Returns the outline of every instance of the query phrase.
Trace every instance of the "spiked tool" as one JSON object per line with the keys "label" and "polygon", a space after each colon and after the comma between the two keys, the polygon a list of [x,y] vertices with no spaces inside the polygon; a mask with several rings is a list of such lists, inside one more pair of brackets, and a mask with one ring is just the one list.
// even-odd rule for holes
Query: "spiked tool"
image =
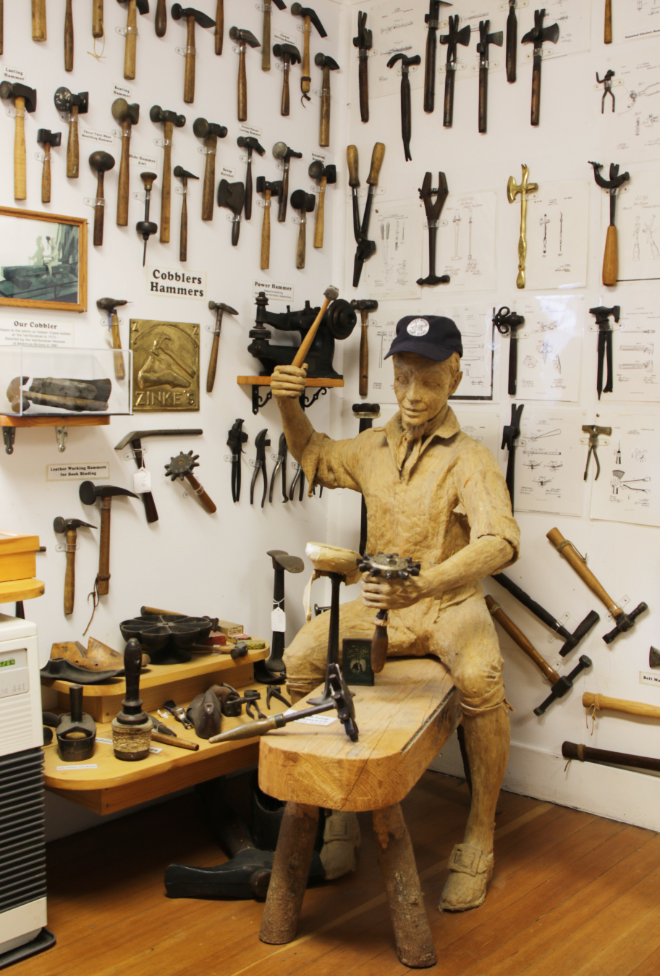
{"label": "spiked tool", "polygon": [[[449,283],[450,279],[449,275],[436,276],[436,252],[437,232],[439,224],[439,220],[443,207],[448,195],[447,181],[444,172],[438,172],[438,188],[432,188],[432,173],[426,172],[423,182],[423,186],[419,190],[419,194],[424,204],[427,219],[429,238],[429,276],[417,280],[417,285],[436,285],[442,283]],[[431,200],[435,194],[435,201]]]}
{"label": "spiked tool", "polygon": [[285,222],[286,216],[289,188],[289,184],[290,162],[291,158],[302,158],[302,153],[294,150],[289,147],[283,142],[278,142],[274,144],[272,151],[273,157],[281,161],[283,165],[282,176],[282,188],[279,195],[278,222]]}
{"label": "spiked tool", "polygon": [[428,27],[425,62],[424,101],[424,112],[429,113],[434,112],[435,102],[436,51],[438,41],[437,32],[439,28],[440,5],[454,5],[444,0],[429,0],[429,11],[425,16],[425,22]]}
{"label": "spiked tool", "polygon": [[301,62],[301,55],[299,49],[294,45],[289,43],[275,44],[273,50],[273,54],[277,57],[281,59],[283,67],[283,81],[281,107],[281,116],[289,116],[290,112],[290,66]]}
{"label": "spiked tool", "polygon": [[97,186],[94,210],[94,221],[93,244],[100,247],[103,243],[105,202],[104,189],[104,174],[115,167],[115,160],[112,155],[104,151],[96,151],[90,155],[88,162],[90,167],[97,175]]}
{"label": "spiked tool", "polygon": [[[614,306],[610,308],[599,306],[588,310],[595,316],[598,327],[598,352],[597,385],[598,400],[603,392],[609,393],[613,392],[613,364],[612,329],[609,320],[610,314],[618,323],[620,315],[620,306]],[[607,381],[603,386],[603,375],[605,362],[607,366]]]}
{"label": "spiked tool", "polygon": [[160,243],[170,243],[171,197],[171,163],[173,127],[182,128],[186,122],[186,117],[170,110],[164,110],[158,105],[154,105],[150,110],[150,118],[153,123],[163,125],[163,176],[161,194],[161,208]]}
{"label": "spiked tool", "polygon": [[269,269],[270,248],[271,234],[271,219],[270,215],[271,207],[271,200],[273,196],[279,196],[282,191],[282,181],[268,182],[264,176],[258,176],[256,183],[256,188],[258,193],[263,194],[264,201],[261,242],[261,250],[260,267],[263,271]]}
{"label": "spiked tool", "polygon": [[565,539],[557,528],[553,528],[547,534],[547,538],[596,596],[600,599],[614,619],[616,625],[612,631],[602,637],[607,644],[612,643],[620,634],[631,630],[637,617],[648,609],[648,605],[643,601],[631,612],[627,613],[615,603],[586,564],[586,562],[571,542]]}
{"label": "spiked tool", "polygon": [[230,183],[226,180],[222,179],[219,184],[217,198],[218,206],[228,208],[233,214],[232,234],[231,241],[233,247],[238,244],[240,233],[240,218],[244,206],[245,192],[245,188],[244,184],[240,182]]}
{"label": "spiked tool", "polygon": [[195,62],[196,58],[195,31],[196,24],[203,28],[216,27],[216,22],[204,12],[191,7],[183,8],[180,3],[173,3],[171,10],[171,17],[177,21],[185,19],[187,27],[187,37],[185,59],[184,88],[183,101],[190,104],[194,102],[195,86]]}
{"label": "spiked tool", "polygon": [[247,166],[245,182],[245,210],[244,215],[246,220],[251,219],[253,190],[252,167],[252,152],[256,150],[260,157],[264,155],[266,150],[261,145],[255,137],[249,137],[239,136],[237,140],[237,145],[241,148],[245,149],[247,153]]}
{"label": "spiked tool", "polygon": [[[373,46],[373,35],[371,30],[366,28],[367,12],[359,11],[358,16],[358,34],[353,39],[353,45],[359,50],[359,99],[361,120],[364,124],[369,121],[368,61],[369,53]],[[431,7],[435,2],[437,6],[443,0],[431,0]]]}
{"label": "spiked tool", "polygon": [[97,499],[101,501],[101,522],[99,568],[95,582],[95,591],[99,596],[108,594],[110,575],[109,567],[110,549],[111,507],[113,497],[118,496],[138,497],[136,494],[126,489],[110,485],[95,485],[90,481],[83,481],[79,488],[79,496],[82,503],[86,505],[93,505]]}
{"label": "spiked tool", "polygon": [[301,88],[303,100],[309,100],[309,93],[311,86],[311,73],[310,43],[312,23],[320,36],[325,38],[327,34],[316,12],[310,7],[303,7],[298,1],[291,5],[291,15],[303,17],[303,50],[302,67]]}
{"label": "spiked tool", "polygon": [[[265,0],[263,7],[262,57],[262,71],[270,71],[271,67],[270,55],[271,41],[271,25],[272,5],[271,0]],[[286,3],[282,0],[273,0],[278,9],[282,10],[286,9]]]}
{"label": "spiked tool", "polygon": [[139,174],[145,189],[145,210],[144,219],[136,224],[136,229],[142,237],[144,241],[143,254],[143,268],[146,263],[146,254],[148,239],[159,230],[157,224],[149,220],[150,210],[151,191],[154,183],[157,177],[155,173],[148,172],[144,172]]}
{"label": "spiked tool", "polygon": [[127,19],[125,33],[125,48],[124,71],[124,78],[128,80],[134,80],[136,76],[136,44],[138,32],[137,25],[137,13],[144,15],[149,12],[149,4],[148,0],[118,0],[119,3],[127,3]]}
{"label": "spiked tool", "polygon": [[503,31],[488,34],[490,20],[480,21],[479,27],[480,39],[477,45],[477,50],[479,54],[479,98],[478,121],[478,131],[484,134],[487,130],[487,107],[488,85],[489,55],[489,45],[494,44],[501,47],[503,43]]}
{"label": "spiked tool", "polygon": [[459,30],[459,15],[450,16],[448,20],[448,34],[440,36],[440,43],[447,46],[444,98],[443,127],[451,127],[453,123],[454,91],[457,60],[457,44],[468,47],[470,40],[471,32],[469,24]]}
{"label": "spiked tool", "polygon": [[[144,458],[145,450],[142,446],[142,440],[149,437],[174,436],[181,437],[196,436],[204,434],[202,429],[159,429],[132,431],[123,437],[114,449],[119,451],[130,445],[138,470],[145,467]],[[145,509],[147,522],[152,523],[158,521],[158,515],[153,495],[150,490],[140,493]]]}
{"label": "spiked tool", "polygon": [[213,335],[213,339],[208,371],[206,388],[207,393],[211,393],[213,389],[215,379],[223,314],[225,311],[233,316],[239,314],[236,310],[226,304],[209,301],[208,306],[210,310],[216,312],[216,323]]}
{"label": "spiked tool", "polygon": [[51,148],[61,146],[62,132],[54,133],[47,129],[39,129],[37,135],[37,143],[43,146],[44,152],[42,175],[42,188],[41,197],[42,203],[49,203],[51,199]]}
{"label": "spiked tool", "polygon": [[502,306],[493,317],[493,323],[502,335],[510,335],[509,353],[508,386],[508,394],[516,397],[517,387],[517,376],[518,330],[525,322],[524,317],[514,312],[507,306]]}
{"label": "spiked tool", "polygon": [[205,118],[201,117],[195,120],[193,124],[193,131],[196,136],[204,140],[206,159],[203,187],[202,210],[202,221],[208,221],[213,219],[215,190],[215,181],[217,146],[217,139],[227,137],[227,127],[214,123],[209,123]]}
{"label": "spiked tool", "polygon": [[338,63],[332,58],[319,52],[315,57],[315,64],[323,70],[320,105],[320,127],[319,144],[321,148],[329,146],[330,130],[331,97],[330,80],[330,71],[339,69]]}
{"label": "spiked tool", "polygon": [[522,164],[522,180],[520,185],[516,184],[514,177],[510,176],[507,185],[507,198],[509,203],[513,203],[519,194],[521,199],[521,218],[518,251],[519,261],[518,265],[517,286],[520,290],[525,287],[525,269],[527,248],[526,233],[527,200],[528,194],[538,190],[538,184],[529,182],[529,169],[526,164]]}
{"label": "spiked tool", "polygon": [[606,190],[610,196],[610,223],[607,230],[606,243],[602,271],[602,283],[607,286],[615,286],[618,278],[618,247],[617,230],[615,224],[615,215],[617,191],[622,185],[630,179],[629,172],[619,174],[619,164],[610,163],[610,179],[606,180],[599,174],[603,164],[591,161],[590,162],[594,170],[594,175],[597,185]]}
{"label": "spiked tool", "polygon": [[542,62],[542,48],[544,42],[557,43],[559,36],[559,27],[557,23],[543,28],[543,22],[546,12],[544,8],[534,11],[534,27],[522,37],[521,43],[533,43],[534,47],[532,85],[531,120],[531,126],[538,126],[540,121],[541,66]]}
{"label": "spiked tool", "polygon": [[0,98],[13,100],[15,109],[14,167],[14,200],[23,200],[27,199],[26,184],[26,150],[24,121],[26,112],[31,113],[36,110],[37,100],[37,91],[21,84],[4,81],[0,83]]}
{"label": "spiked tool", "polygon": [[119,329],[119,321],[116,310],[117,307],[127,304],[127,300],[117,300],[108,297],[97,300],[97,307],[101,310],[107,312],[109,317],[108,327],[111,335],[113,349],[118,350],[113,354],[115,375],[118,380],[123,380],[125,377],[125,367],[122,352],[121,339]]}
{"label": "spiked tool", "polygon": [[517,440],[520,434],[520,419],[524,408],[524,404],[516,405],[515,403],[511,405],[511,416],[510,425],[504,425],[501,449],[508,448],[508,455],[506,475],[506,482],[510,497],[513,512],[514,501],[515,475],[515,453],[517,444]]}
{"label": "spiked tool", "polygon": [[229,37],[238,45],[239,51],[238,92],[238,121],[246,121],[248,117],[247,86],[246,63],[245,57],[247,45],[253,48],[261,47],[256,37],[248,29],[240,29],[234,26],[229,29]]}
{"label": "spiked tool", "polygon": [[364,299],[360,300],[352,300],[351,305],[355,310],[360,312],[361,320],[361,330],[359,360],[359,395],[362,397],[368,395],[368,375],[369,371],[368,367],[369,363],[368,348],[368,316],[370,311],[374,311],[378,309],[378,301],[371,299]]}
{"label": "spiked tool", "polygon": [[233,424],[228,434],[227,445],[231,451],[231,480],[232,500],[237,503],[240,499],[241,483],[241,457],[243,450],[242,445],[246,443],[248,439],[248,435],[242,428],[244,421],[239,418]]}
{"label": "spiked tool", "polygon": [[506,29],[506,67],[507,81],[510,83],[516,83],[517,55],[517,29],[516,0],[508,0],[509,6]]}
{"label": "spiked tool", "polygon": [[188,186],[188,179],[194,179],[196,180],[200,178],[189,172],[179,165],[174,168],[173,173],[175,177],[181,180],[182,188],[182,203],[180,223],[180,239],[179,260],[183,262],[187,261],[188,223],[188,210],[187,206]]}
{"label": "spiked tool", "polygon": [[57,111],[68,114],[69,130],[67,148],[67,178],[79,178],[79,152],[78,115],[88,113],[89,100],[88,92],[81,92],[75,95],[65,87],[60,87],[55,91],[54,100]]}
{"label": "spiked tool", "polygon": [[411,116],[411,94],[409,76],[409,70],[411,66],[415,66],[421,64],[421,57],[417,55],[411,58],[400,52],[392,56],[387,63],[387,68],[393,68],[397,62],[401,60],[401,85],[400,92],[402,137],[406,162],[411,160],[410,145],[412,121]]}
{"label": "spiked tool", "polygon": [[199,455],[193,455],[193,451],[182,453],[175,457],[171,458],[170,463],[165,466],[166,475],[174,481],[178,478],[183,481],[184,477],[207,512],[211,514],[216,513],[217,507],[203,487],[192,473],[193,469],[199,466],[198,461]]}
{"label": "spiked tool", "polygon": [[137,103],[128,104],[124,98],[117,98],[112,105],[112,114],[114,119],[121,124],[121,155],[118,182],[117,214],[116,219],[117,226],[128,226],[128,217],[130,182],[130,171],[129,167],[132,126],[138,124],[140,107]]}
{"label": "spiked tool", "polygon": [[53,523],[53,529],[58,534],[66,534],[66,565],[64,587],[64,615],[73,613],[75,593],[75,555],[77,547],[77,529],[83,527],[97,528],[96,527],[79,519],[65,519],[57,516]]}
{"label": "spiked tool", "polygon": [[306,217],[307,213],[313,212],[315,205],[315,196],[311,193],[307,193],[303,190],[296,190],[291,195],[291,206],[299,212],[299,230],[296,255],[296,269],[304,269],[306,260],[306,225],[307,221]]}
{"label": "spiked tool", "polygon": [[319,187],[318,204],[316,214],[316,218],[314,238],[314,248],[322,248],[324,240],[324,210],[326,186],[336,184],[336,166],[332,165],[324,166],[320,160],[314,160],[310,165],[308,171],[309,176],[316,181]]}

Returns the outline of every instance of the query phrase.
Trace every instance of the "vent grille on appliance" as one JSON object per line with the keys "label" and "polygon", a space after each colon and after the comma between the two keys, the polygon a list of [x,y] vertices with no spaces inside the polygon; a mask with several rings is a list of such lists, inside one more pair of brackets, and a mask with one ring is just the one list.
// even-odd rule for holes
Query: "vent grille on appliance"
{"label": "vent grille on appliance", "polygon": [[43,772],[43,753],[39,747],[0,758],[0,913],[46,896],[45,822]]}
{"label": "vent grille on appliance", "polygon": [[[0,700],[0,738],[3,748],[3,752],[13,747],[17,750],[34,741],[31,734],[33,730],[33,723],[29,695],[20,695],[15,698],[11,697]],[[14,753],[15,756],[22,753]]]}

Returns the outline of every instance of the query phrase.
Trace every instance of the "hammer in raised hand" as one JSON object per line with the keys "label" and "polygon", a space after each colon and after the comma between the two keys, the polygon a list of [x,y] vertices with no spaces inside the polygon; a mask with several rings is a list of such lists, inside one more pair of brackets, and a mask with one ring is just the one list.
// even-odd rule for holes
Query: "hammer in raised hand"
{"label": "hammer in raised hand", "polygon": [[303,7],[298,1],[291,5],[291,15],[303,17],[303,48],[301,89],[303,96],[303,100],[309,100],[309,93],[311,86],[311,75],[310,42],[312,23],[323,39],[327,34],[316,12],[310,7]]}
{"label": "hammer in raised hand", "polygon": [[216,22],[207,14],[192,7],[183,8],[180,3],[173,3],[171,10],[172,19],[179,21],[185,17],[187,25],[187,38],[185,60],[184,91],[183,101],[190,104],[194,101],[195,87],[195,61],[196,57],[195,38],[195,25],[199,24],[202,28],[216,27]]}
{"label": "hammer in raised hand", "polygon": [[226,304],[209,301],[208,306],[210,310],[216,312],[216,323],[213,335],[213,339],[207,377],[206,389],[207,393],[211,393],[213,389],[215,379],[223,314],[225,311],[232,315],[239,314],[236,310]]}
{"label": "hammer in raised hand", "polygon": [[361,332],[359,354],[359,394],[362,398],[368,395],[368,364],[369,360],[368,349],[368,312],[377,310],[378,306],[378,300],[363,299],[359,300],[356,299],[351,301],[351,307],[360,312],[361,320]]}
{"label": "hammer in raised hand", "polygon": [[[271,23],[272,5],[271,0],[264,0],[263,9],[262,53],[262,71],[269,71],[271,67],[270,54],[271,30]],[[278,9],[282,10],[286,9],[286,3],[282,0],[273,0]]]}
{"label": "hammer in raised hand", "polygon": [[57,110],[67,116],[69,127],[67,147],[67,178],[79,178],[79,149],[78,118],[80,114],[87,114],[89,105],[89,92],[81,92],[75,95],[67,87],[59,87],[54,94],[54,103]]}
{"label": "hammer in raised hand", "polygon": [[61,146],[62,132],[54,133],[47,129],[39,129],[37,135],[37,142],[43,146],[44,152],[42,176],[42,190],[41,197],[42,203],[49,203],[51,199],[51,148]]}
{"label": "hammer in raised hand", "polygon": [[112,104],[112,116],[121,126],[121,155],[118,182],[118,190],[116,222],[117,226],[128,226],[128,218],[130,179],[129,163],[130,159],[130,146],[132,126],[138,124],[140,107],[137,103],[130,104],[123,98],[117,98]]}
{"label": "hammer in raised hand", "polygon": [[329,147],[330,129],[331,94],[330,83],[330,71],[339,70],[339,64],[332,58],[319,52],[315,57],[315,64],[322,69],[322,80],[320,106],[320,126],[319,143],[320,147]]}
{"label": "hammer in raised hand", "polygon": [[571,566],[582,580],[601,601],[615,620],[615,628],[603,636],[603,640],[608,644],[612,643],[620,634],[631,630],[637,617],[648,609],[648,605],[644,601],[628,614],[610,597],[571,542],[565,539],[559,529],[553,528],[547,533],[547,537],[560,554]]}
{"label": "hammer in raised hand", "polygon": [[64,587],[64,615],[73,613],[75,593],[75,554],[77,546],[77,528],[82,527],[96,528],[97,527],[78,519],[65,519],[61,517],[55,517],[53,524],[53,529],[58,534],[66,533],[66,563]]}
{"label": "hammer in raised hand", "polygon": [[26,111],[31,114],[36,110],[37,100],[37,94],[36,90],[21,84],[4,81],[0,83],[0,99],[10,99],[14,102],[15,112],[14,167],[14,200],[25,200],[27,196],[26,189],[26,153],[24,120]]}
{"label": "hammer in raised hand", "polygon": [[263,194],[264,200],[264,209],[262,225],[260,269],[265,270],[269,269],[270,246],[271,234],[271,222],[270,218],[271,200],[273,196],[279,196],[282,191],[282,181],[268,182],[264,176],[258,176],[256,183],[256,188],[258,193]]}
{"label": "hammer in raised hand", "polygon": [[175,125],[178,129],[186,124],[186,117],[171,110],[164,110],[158,105],[153,105],[150,110],[150,118],[153,123],[163,123],[163,143],[164,151],[163,174],[161,193],[160,243],[170,243],[171,193],[171,160],[173,129]]}
{"label": "hammer in raised hand", "polygon": [[239,53],[238,86],[238,121],[246,121],[248,117],[247,98],[247,83],[245,54],[247,45],[253,48],[258,48],[260,44],[256,37],[248,29],[240,29],[234,26],[229,29],[229,37],[238,45]]}
{"label": "hammer in raised hand", "polygon": [[127,3],[127,19],[125,31],[125,48],[124,71],[124,78],[128,80],[133,80],[136,76],[136,44],[138,32],[137,25],[137,13],[144,15],[149,12],[149,4],[148,0],[118,0],[119,3]]}
{"label": "hammer in raised hand", "polygon": [[95,582],[95,591],[99,596],[108,594],[110,575],[109,566],[110,548],[111,506],[113,496],[124,496],[137,497],[136,494],[126,489],[110,485],[95,485],[90,481],[83,481],[79,489],[79,496],[82,503],[86,505],[93,505],[98,498],[101,502],[101,525],[99,567]]}
{"label": "hammer in raised hand", "polygon": [[119,328],[119,321],[116,308],[127,304],[128,300],[117,300],[107,297],[97,300],[97,307],[101,310],[107,312],[109,317],[108,326],[111,335],[112,345],[114,350],[119,350],[114,353],[114,368],[116,379],[121,380],[125,379],[125,370]]}
{"label": "hammer in raised hand", "polygon": [[306,356],[311,346],[323,318],[330,304],[338,298],[339,292],[336,287],[331,285],[324,291],[324,296],[325,300],[312,324],[301,343],[292,361],[292,365],[299,368],[304,364]]}
{"label": "hammer in raised hand", "polygon": [[295,45],[288,43],[283,43],[274,45],[273,52],[275,56],[281,59],[283,67],[283,81],[281,107],[281,116],[289,116],[290,112],[290,66],[301,62],[301,55],[299,50]]}
{"label": "hammer in raised hand", "polygon": [[217,146],[217,139],[227,137],[227,127],[214,123],[209,123],[204,117],[198,117],[193,124],[193,131],[196,136],[204,140],[205,153],[206,157],[205,170],[203,185],[202,210],[202,221],[208,221],[213,219],[215,199],[215,181]]}
{"label": "hammer in raised hand", "polygon": [[245,149],[247,153],[247,166],[245,182],[245,192],[244,215],[246,220],[251,219],[253,190],[252,167],[252,152],[257,151],[260,156],[264,155],[266,150],[258,141],[255,137],[249,137],[239,136],[237,140],[237,145],[241,148]]}
{"label": "hammer in raised hand", "polygon": [[326,166],[319,160],[314,160],[310,165],[308,169],[309,176],[316,181],[319,187],[318,204],[316,215],[315,231],[314,236],[314,248],[322,248],[324,240],[324,208],[326,187],[336,183],[336,167],[334,164]]}
{"label": "hammer in raised hand", "polygon": [[183,262],[187,261],[188,220],[187,196],[188,194],[188,179],[194,179],[196,180],[200,178],[186,170],[178,164],[173,171],[175,177],[181,180],[182,186],[182,202],[180,224],[180,237],[179,260]]}

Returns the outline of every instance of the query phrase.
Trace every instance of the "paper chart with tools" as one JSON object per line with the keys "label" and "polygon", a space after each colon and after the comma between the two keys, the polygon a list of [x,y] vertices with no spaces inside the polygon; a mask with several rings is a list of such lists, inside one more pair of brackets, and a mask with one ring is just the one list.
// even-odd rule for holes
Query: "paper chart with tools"
{"label": "paper chart with tools", "polygon": [[[544,25],[559,24],[559,35],[556,44],[544,44],[542,56],[544,60],[589,51],[591,46],[591,5],[583,0],[547,0],[543,5],[545,12]],[[536,5],[531,3],[524,9],[518,8],[518,28],[520,37],[534,26],[534,9]],[[519,64],[533,61],[534,52],[532,44],[526,44],[519,55]]]}
{"label": "paper chart with tools", "polygon": [[[437,274],[450,276],[450,283],[442,286],[442,291],[461,290],[494,290],[496,286],[496,267],[495,252],[497,205],[497,194],[493,191],[451,195],[443,208],[439,223],[437,246]],[[423,235],[424,244],[423,265],[428,266],[428,233]]]}
{"label": "paper chart with tools", "polygon": [[527,232],[526,285],[527,289],[574,288],[586,288],[588,259],[588,227],[590,182],[586,179],[573,181],[540,185],[538,190],[528,196]]}
{"label": "paper chart with tools", "polygon": [[606,414],[598,422],[612,427],[612,434],[608,445],[599,449],[601,475],[593,484],[590,515],[592,519],[622,522],[660,527],[660,418],[637,415]]}
{"label": "paper chart with tools", "polygon": [[[626,60],[620,65],[611,57],[606,62],[607,70],[614,72],[609,81],[611,94],[607,93],[603,81],[594,80],[594,88],[598,93],[598,106],[603,117],[604,130],[616,146],[617,158],[640,160],[646,158],[657,159],[660,152],[660,53],[657,42],[624,49]],[[596,73],[605,80],[607,71]],[[660,6],[659,2],[657,20],[660,21]]]}
{"label": "paper chart with tools", "polygon": [[[528,296],[521,302],[519,296],[510,307],[525,318],[525,324],[517,331],[517,395],[526,400],[554,400],[576,402],[579,398],[581,348],[585,308],[584,297],[575,295],[552,295],[548,296]],[[503,338],[502,343],[502,356],[507,358],[510,338]]]}
{"label": "paper chart with tools", "polygon": [[[399,65],[392,70],[387,68],[387,62],[395,54],[401,52],[409,56],[417,54],[423,55],[426,41],[426,32],[423,19],[419,17],[416,5],[410,1],[399,3],[395,1],[375,6],[371,15],[373,34],[373,70],[369,68],[370,99],[399,93],[401,69]],[[423,65],[411,67],[409,78],[411,89],[421,89],[424,84],[424,74]],[[354,67],[357,74],[357,53]]]}
{"label": "paper chart with tools", "polygon": [[584,416],[582,412],[570,409],[531,409],[526,405],[520,420],[520,436],[515,462],[515,476],[514,511],[521,511],[576,516],[582,515],[584,451],[581,441]]}
{"label": "paper chart with tools", "polygon": [[[463,344],[463,355],[461,362],[463,376],[458,393],[452,400],[493,400],[493,368],[492,311],[490,307],[482,306],[462,307],[452,306],[443,308],[443,314],[453,319],[461,332]],[[391,360],[385,358],[395,335],[397,320],[418,310],[421,316],[427,313],[409,305],[386,305],[380,304],[378,310],[370,314],[368,330],[369,368],[368,395],[381,404],[396,403],[393,385],[393,368]],[[435,310],[427,314],[437,314]]]}
{"label": "paper chart with tools", "polygon": [[[613,400],[655,402],[660,401],[660,380],[656,350],[660,335],[660,310],[650,305],[637,304],[627,308],[622,308],[618,327],[614,326],[612,335],[614,388],[612,393],[602,392],[602,401]],[[596,331],[598,326],[593,326],[591,330]]]}
{"label": "paper chart with tools", "polygon": [[636,40],[640,38],[656,37],[660,35],[660,3],[656,0],[621,0],[620,7],[620,14],[617,10],[617,20],[620,26],[615,28],[615,40]]}
{"label": "paper chart with tools", "polygon": [[486,448],[497,458],[499,454],[502,433],[499,414],[465,408],[460,404],[454,404],[453,408],[461,427],[464,432]]}
{"label": "paper chart with tools", "polygon": [[[369,230],[369,237],[376,242],[376,250],[372,257],[364,263],[361,280],[361,288],[377,297],[379,301],[390,299],[419,298],[420,292],[417,280],[421,273],[423,236],[420,232],[423,210],[420,204],[387,204],[374,207]],[[347,277],[351,278],[353,274],[353,246],[347,247]]]}
{"label": "paper chart with tools", "polygon": [[[616,222],[618,234],[618,281],[655,280],[660,279],[660,184],[656,171],[630,171],[630,179],[618,191]],[[605,229],[609,221],[609,194],[603,192],[603,207],[601,221],[601,238],[605,238]]]}

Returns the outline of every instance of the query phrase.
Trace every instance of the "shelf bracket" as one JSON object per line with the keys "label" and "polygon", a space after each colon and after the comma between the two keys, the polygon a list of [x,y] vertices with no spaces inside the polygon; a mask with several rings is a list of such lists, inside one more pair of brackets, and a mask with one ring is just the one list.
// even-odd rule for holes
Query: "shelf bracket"
{"label": "shelf bracket", "polygon": [[67,426],[57,426],[55,429],[56,438],[59,452],[63,453],[66,449],[66,442],[68,434]]}
{"label": "shelf bracket", "polygon": [[328,387],[319,387],[313,395],[308,398],[304,392],[299,401],[302,408],[304,410],[308,408],[316,402],[321,395],[326,395],[328,391]]}
{"label": "shelf bracket", "polygon": [[262,398],[260,395],[260,387],[254,383],[252,386],[252,411],[254,415],[258,414],[260,408],[265,406],[273,396],[272,392],[269,388],[266,395]]}
{"label": "shelf bracket", "polygon": [[5,448],[6,453],[10,455],[13,453],[15,441],[15,427],[3,427],[2,429]]}

